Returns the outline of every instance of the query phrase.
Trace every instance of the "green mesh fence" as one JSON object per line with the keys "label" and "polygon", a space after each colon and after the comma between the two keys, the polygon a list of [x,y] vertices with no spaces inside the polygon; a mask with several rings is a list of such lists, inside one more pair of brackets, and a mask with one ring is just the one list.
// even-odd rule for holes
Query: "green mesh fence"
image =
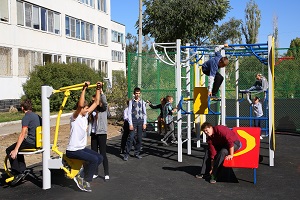
{"label": "green mesh fence", "polygon": [[[142,99],[145,100],[149,100],[153,105],[160,104],[160,98],[165,96],[170,95],[175,97],[176,90],[175,81],[175,67],[168,65],[157,59],[155,53],[151,54],[128,54],[128,98],[132,98],[134,87],[141,87]],[[159,109],[147,109],[147,115],[148,121],[155,121],[160,112]],[[139,59],[141,59],[141,70],[140,85],[138,80],[138,67]],[[175,54],[171,53],[169,58],[174,59]]]}
{"label": "green mesh fence", "polygon": [[[300,88],[297,81],[300,80],[300,65],[299,58],[290,56],[284,56],[287,49],[278,49],[276,53],[275,78],[274,87],[275,85],[275,126],[277,130],[300,131],[300,110],[298,106],[300,102]],[[169,95],[175,96],[176,91],[175,78],[175,67],[168,65],[156,58],[155,53],[145,53],[140,55],[134,53],[128,55],[128,97],[132,98],[133,88],[139,85],[142,91],[142,99],[151,101],[155,105],[160,103],[160,98]],[[235,99],[235,87],[236,83],[235,76],[235,62],[237,58],[239,62],[239,77],[238,81],[239,89],[246,89],[251,87],[255,83],[255,74],[260,73],[268,78],[268,67],[257,60],[253,55],[249,57],[229,57],[230,63],[226,68],[226,78],[225,76],[226,86],[226,111],[227,115],[234,116],[236,108]],[[240,116],[249,116],[249,103],[245,101],[240,104]],[[147,113],[148,121],[155,121],[160,111],[147,108]],[[138,69],[139,55],[141,60],[141,84],[138,83]],[[191,79],[190,84],[193,89],[194,78],[193,66],[191,67]],[[208,120],[211,120],[217,123],[218,117],[214,116],[208,116]],[[245,126],[249,125],[250,121],[240,121],[240,126]],[[175,60],[175,53],[169,53],[170,59]],[[184,77],[186,73],[186,68],[182,68],[182,76]],[[186,86],[185,79],[182,79],[182,87]],[[256,96],[263,98],[263,93],[260,93]],[[233,124],[233,122],[228,122],[228,125]],[[183,94],[186,97],[183,88]],[[193,94],[191,89],[191,97]],[[263,121],[263,126],[266,124]]]}

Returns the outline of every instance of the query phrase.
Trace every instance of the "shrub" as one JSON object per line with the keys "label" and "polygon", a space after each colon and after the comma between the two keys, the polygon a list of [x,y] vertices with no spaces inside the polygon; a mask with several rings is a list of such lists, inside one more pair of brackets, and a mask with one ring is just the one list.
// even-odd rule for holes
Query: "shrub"
{"label": "shrub", "polygon": [[[85,81],[90,81],[92,85],[98,81],[102,81],[103,79],[101,75],[97,72],[86,65],[77,63],[65,64],[51,63],[44,66],[36,66],[34,70],[29,74],[29,78],[27,82],[23,85],[23,89],[25,94],[21,99],[27,98],[31,99],[33,104],[33,109],[37,111],[41,111],[41,85],[49,85],[54,89],[58,89],[62,87],[83,83]],[[51,96],[50,103],[50,111],[59,111],[64,95],[63,93],[58,93]],[[64,110],[71,110],[75,108],[81,91],[79,90],[77,91],[72,91],[65,106]],[[89,101],[91,96],[95,93],[95,89],[87,89],[86,99]]]}
{"label": "shrub", "polygon": [[110,89],[106,91],[107,99],[108,99],[109,107],[114,107],[115,115],[116,119],[118,120],[122,120],[123,118],[123,112],[126,107],[127,107],[126,102],[128,98],[127,95],[127,80],[125,76],[124,75],[124,71],[122,71],[114,70],[112,76],[113,74],[113,78],[112,83],[113,87]]}

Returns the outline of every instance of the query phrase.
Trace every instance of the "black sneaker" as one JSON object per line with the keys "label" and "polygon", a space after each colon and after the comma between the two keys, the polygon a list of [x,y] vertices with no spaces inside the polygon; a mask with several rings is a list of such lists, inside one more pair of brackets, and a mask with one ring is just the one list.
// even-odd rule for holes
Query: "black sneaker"
{"label": "black sneaker", "polygon": [[25,178],[26,174],[22,173],[15,175],[13,181],[12,180],[11,185],[15,185],[16,184],[21,180]]}

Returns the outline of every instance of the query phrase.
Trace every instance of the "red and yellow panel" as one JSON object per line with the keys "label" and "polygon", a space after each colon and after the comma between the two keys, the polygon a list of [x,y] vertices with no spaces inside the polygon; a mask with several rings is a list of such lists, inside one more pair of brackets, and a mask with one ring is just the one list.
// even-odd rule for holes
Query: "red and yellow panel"
{"label": "red and yellow panel", "polygon": [[260,135],[261,129],[258,127],[235,127],[234,126],[233,131],[237,133],[241,143],[242,143],[242,147],[237,151],[234,154],[234,156],[232,160],[226,160],[224,161],[223,166],[227,167],[242,168],[258,168],[259,159],[260,141]]}

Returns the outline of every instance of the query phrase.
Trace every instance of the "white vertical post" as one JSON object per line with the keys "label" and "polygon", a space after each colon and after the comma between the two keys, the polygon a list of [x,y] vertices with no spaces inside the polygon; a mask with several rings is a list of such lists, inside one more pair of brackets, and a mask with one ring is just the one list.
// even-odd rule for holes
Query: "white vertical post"
{"label": "white vertical post", "polygon": [[139,17],[138,40],[138,87],[140,87],[141,89],[142,83],[142,0],[139,0]]}
{"label": "white vertical post", "polygon": [[[197,114],[194,114],[194,121],[196,134],[197,140],[197,144],[196,142],[197,148],[199,148],[201,147],[201,133],[200,129],[201,115]],[[200,84],[201,77],[199,65],[199,62],[203,62],[202,61],[201,59],[198,63],[194,64],[194,87],[199,87],[201,83]],[[195,93],[195,90],[194,91]],[[194,100],[195,102],[195,99]]]}
{"label": "white vertical post", "polygon": [[[221,123],[222,125],[226,125],[225,116],[226,118],[226,111],[225,104],[226,106],[225,97],[225,90],[226,80],[225,67],[222,67],[220,71],[222,76],[224,77],[223,83],[221,85]],[[221,53],[221,54],[224,58],[225,54],[225,50],[222,50]]]}
{"label": "white vertical post", "polygon": [[[191,94],[190,71],[191,69],[190,64],[190,60],[188,59],[186,65],[186,91],[188,91],[188,93],[187,97],[189,100],[187,102],[187,111],[190,112],[191,110],[191,100],[190,102]],[[187,114],[187,148],[187,154],[190,155],[191,155],[191,114]],[[190,58],[189,57],[189,50],[187,47],[186,50],[187,58]],[[189,42],[186,46],[190,46]]]}
{"label": "white vertical post", "polygon": [[[239,61],[236,57],[235,66],[235,72],[236,82],[235,80],[236,88],[236,115],[238,118],[240,114],[239,111],[240,104],[239,101],[239,85],[238,87],[239,81]],[[237,119],[236,122],[236,126],[239,127],[239,119]]]}
{"label": "white vertical post", "polygon": [[[201,76],[201,80],[200,85],[201,87],[205,86],[205,82],[207,81],[205,81],[206,77],[205,79],[206,75],[203,73],[199,76]],[[202,64],[207,61],[209,60],[209,56],[203,56],[203,60],[201,60],[201,64]],[[206,143],[207,141],[206,133],[205,135],[203,132],[202,136],[203,140],[203,143]],[[201,115],[201,121],[202,123],[206,121],[206,115]],[[200,128],[201,130],[201,127]]]}
{"label": "white vertical post", "polygon": [[[180,50],[181,45],[181,41],[182,40],[178,39],[176,41],[176,67],[176,86],[177,90],[176,95],[176,102],[178,103],[181,97],[181,48]],[[178,162],[182,162],[182,129],[181,131],[182,126],[181,111],[179,112],[177,112],[177,126],[178,144]]]}
{"label": "white vertical post", "polygon": [[274,96],[273,92],[274,94],[273,88],[274,90],[273,83],[273,77],[274,75],[272,71],[273,66],[272,65],[274,64],[272,59],[276,59],[272,56],[274,56],[271,52],[275,50],[271,48],[274,48],[272,35],[269,35],[268,38],[268,72],[269,88],[268,97],[269,117],[268,121],[269,129],[269,166],[274,166],[274,154],[273,142],[272,137],[276,137],[273,134],[274,122]]}
{"label": "white vertical post", "polygon": [[43,150],[44,148],[43,157],[43,188],[44,190],[52,188],[51,187],[51,173],[49,167],[48,169],[48,164],[50,157],[50,104],[50,100],[49,99],[54,89],[48,86],[43,86],[41,87],[42,93],[41,97],[42,99],[42,128],[43,140],[42,138],[43,144]]}

